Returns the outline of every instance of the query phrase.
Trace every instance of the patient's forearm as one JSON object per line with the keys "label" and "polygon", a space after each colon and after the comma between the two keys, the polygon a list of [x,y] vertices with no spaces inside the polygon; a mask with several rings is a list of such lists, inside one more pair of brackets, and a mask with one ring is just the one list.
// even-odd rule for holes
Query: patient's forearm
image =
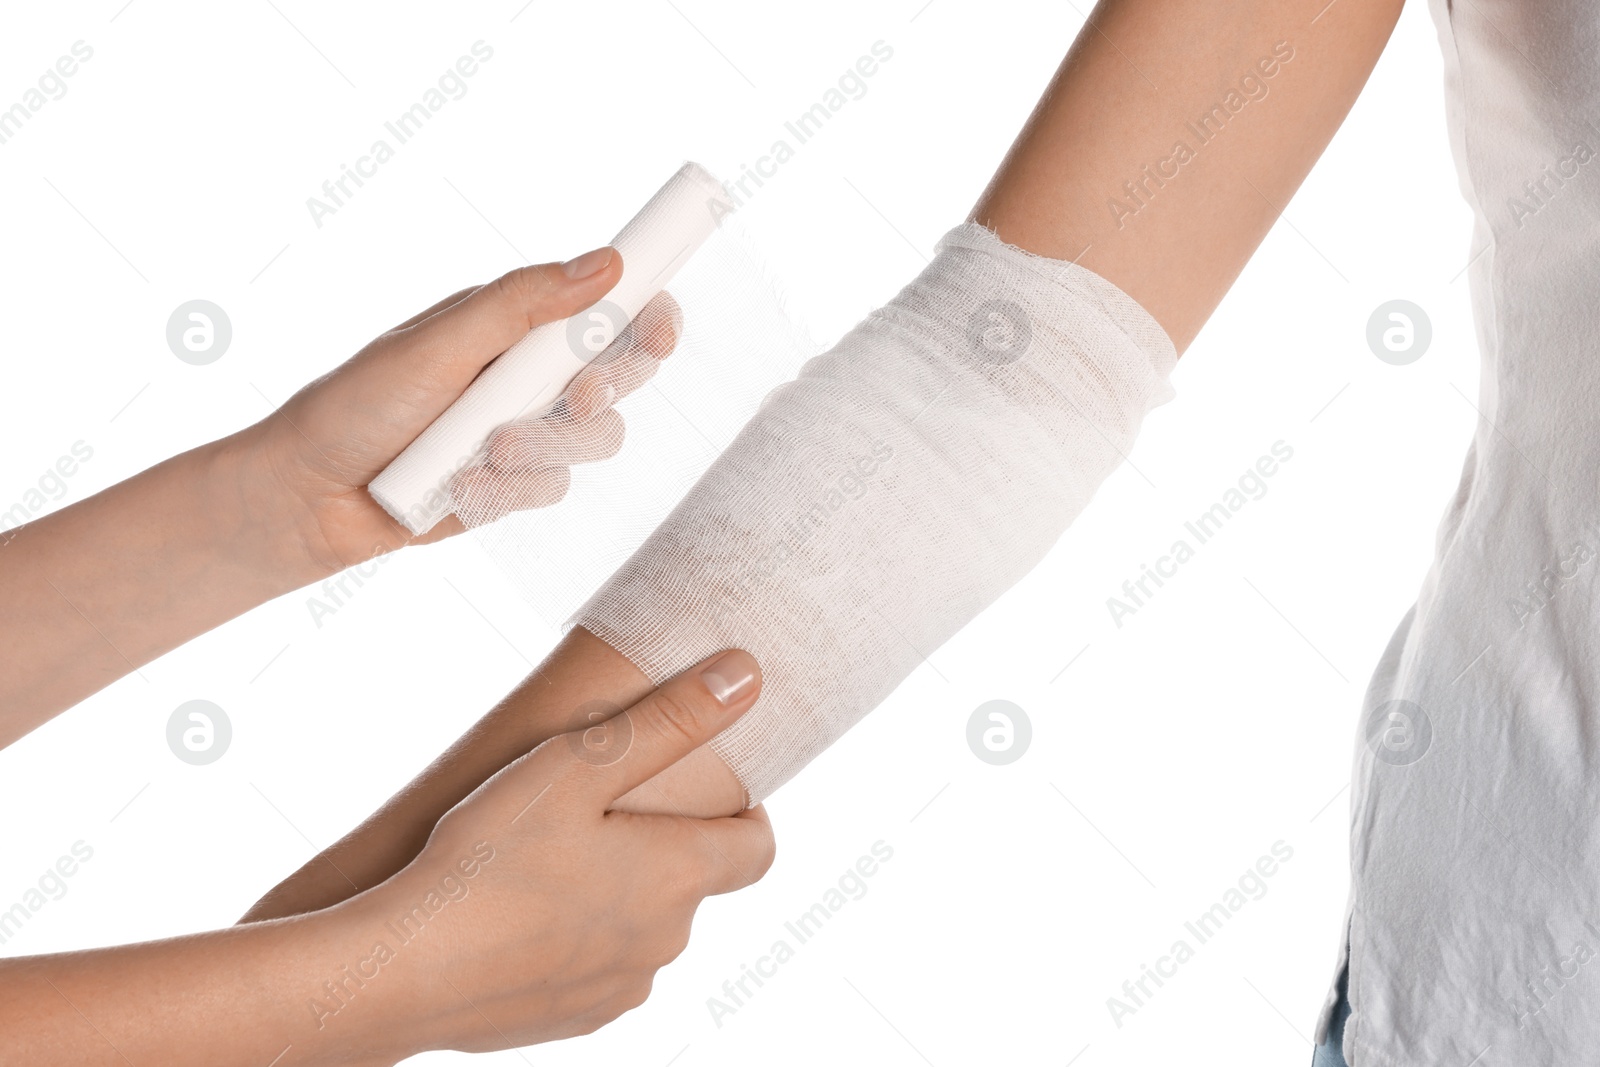
{"label": "patient's forearm", "polygon": [[[242,922],[281,917],[323,908],[382,882],[417,856],[439,818],[505,765],[549,738],[592,720],[590,712],[609,714],[627,707],[655,687],[627,659],[583,629],[573,629],[529,677],[401,791],[354,830],[273,889],[244,916]],[[619,810],[679,813],[699,817],[730,815],[746,807],[745,793],[726,764],[703,747],[615,804]]]}

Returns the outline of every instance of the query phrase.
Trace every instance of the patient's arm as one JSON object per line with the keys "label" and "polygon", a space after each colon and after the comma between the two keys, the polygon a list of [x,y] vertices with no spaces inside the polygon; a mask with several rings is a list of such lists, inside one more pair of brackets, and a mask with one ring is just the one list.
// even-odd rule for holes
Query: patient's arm
{"label": "patient's arm", "polygon": [[[1403,0],[1238,0],[1223,4],[1203,0],[1101,0],[971,216],[1008,242],[1044,256],[1074,260],[1120,287],[1148,310],[1182,353],[1224,296],[1348,114],[1394,28]],[[1193,151],[1181,164],[1171,157],[1180,139]]]}
{"label": "patient's arm", "polygon": [[[440,817],[505,765],[552,737],[589,720],[596,709],[612,712],[627,708],[655,687],[623,656],[585,631],[575,628],[533,673],[414,780],[363,823],[268,893],[241,921],[276,918],[318,910],[379,884],[417,857]],[[687,815],[732,815],[745,807],[745,793],[726,764],[704,747],[622,798],[614,808],[642,812],[669,812]]]}
{"label": "patient's arm", "polygon": [[[1400,0],[1345,0],[1320,12],[1321,2],[1258,0],[1221,5],[1202,0],[1108,0],[1097,7],[971,217],[1022,249],[1057,259],[1075,259],[1140,302],[1182,351],[1214,309],[1345,117],[1385,43],[1400,9]],[[373,817],[264,898],[249,920],[318,908],[381,881],[417,853],[440,815],[507,762],[554,734],[576,725],[597,705],[625,706],[652,686],[644,674],[607,644],[576,629],[521,686]],[[628,808],[708,815],[732,813],[747,800],[741,783],[719,757],[704,748],[623,800]],[[1219,105],[1235,104],[1203,144],[1191,130]],[[1180,139],[1190,142],[1191,158],[1161,167]]]}

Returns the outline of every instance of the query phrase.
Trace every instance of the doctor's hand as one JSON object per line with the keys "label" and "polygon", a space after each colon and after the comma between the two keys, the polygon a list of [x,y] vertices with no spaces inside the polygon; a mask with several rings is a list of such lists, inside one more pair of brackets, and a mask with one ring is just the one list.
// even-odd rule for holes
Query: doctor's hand
{"label": "doctor's hand", "polygon": [[[394,550],[415,540],[369,496],[365,486],[464,391],[484,367],[534,327],[580,314],[612,290],[624,267],[615,249],[601,248],[568,262],[520,268],[493,282],[455,294],[387,332],[254,426],[179,454],[92,496],[12,529],[0,516],[0,702],[0,749],[83,698],[198,635],[268,600]],[[464,513],[486,522],[510,510],[551,505],[565,493],[571,465],[606,458],[620,449],[624,426],[612,403],[647,382],[676,344],[682,318],[673,299],[663,292],[582,371],[550,412],[505,426],[490,442],[488,461],[461,473],[451,488]],[[453,515],[420,540],[437,540],[463,528]]]}
{"label": "doctor's hand", "polygon": [[739,890],[762,877],[774,859],[774,840],[764,811],[758,807],[728,818],[697,819],[671,815],[639,815],[611,809],[615,801],[712,738],[753,705],[760,685],[757,663],[747,652],[726,651],[683,672],[620,714],[582,731],[557,736],[498,772],[441,819],[419,856],[387,882],[347,903],[368,911],[373,924],[428,915],[422,948],[410,962],[398,951],[393,1013],[417,1029],[417,1047],[486,1051],[589,1033],[644,1001],[656,971],[684,951],[695,910],[706,896]]}
{"label": "doctor's hand", "polygon": [[[563,263],[523,267],[487,284],[456,293],[381,335],[341,366],[303,388],[273,414],[239,435],[241,447],[255,456],[266,501],[294,518],[299,540],[320,569],[332,573],[413,541],[431,542],[461,531],[461,521],[450,515],[427,534],[416,539],[369,496],[365,486],[460,395],[486,365],[537,326],[570,318],[599,301],[622,278],[621,256],[607,246]],[[566,494],[571,465],[609,458],[621,448],[624,424],[611,405],[649,380],[677,342],[682,316],[670,295],[663,293],[650,303],[606,351],[595,357],[548,416],[527,418],[502,429],[490,442],[489,462],[463,472],[452,492],[477,516],[490,520],[510,511],[549,506]]]}
{"label": "doctor's hand", "polygon": [[732,650],[687,670],[615,717],[579,733],[556,736],[493,776],[440,819],[419,855],[387,881],[321,911],[136,945],[0,960],[0,1061],[46,1067],[139,1063],[184,1067],[250,1063],[297,1067],[390,1065],[428,1049],[495,1050],[589,1033],[645,1000],[656,972],[683,951],[695,911],[704,897],[745,887],[764,875],[775,854],[771,828],[760,808],[713,820],[612,811],[615,800],[714,736],[753,705],[761,682],[754,659]]}

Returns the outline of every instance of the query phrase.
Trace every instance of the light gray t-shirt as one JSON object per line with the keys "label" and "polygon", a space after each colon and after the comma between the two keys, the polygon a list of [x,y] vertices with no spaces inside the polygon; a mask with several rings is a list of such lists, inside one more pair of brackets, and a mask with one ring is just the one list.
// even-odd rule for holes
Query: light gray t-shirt
{"label": "light gray t-shirt", "polygon": [[1476,215],[1469,276],[1482,362],[1478,422],[1458,489],[1438,529],[1436,554],[1415,605],[1401,622],[1370,683],[1354,762],[1346,1056],[1353,1067],[1572,1065],[1600,1062],[1600,599],[1600,128],[1600,3],[1595,0],[1430,0],[1445,59],[1447,118],[1462,191]]}

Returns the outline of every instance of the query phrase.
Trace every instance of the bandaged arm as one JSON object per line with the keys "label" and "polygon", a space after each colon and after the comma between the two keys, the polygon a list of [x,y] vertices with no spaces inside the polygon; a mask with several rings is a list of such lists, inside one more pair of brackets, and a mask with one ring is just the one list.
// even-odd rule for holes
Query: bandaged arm
{"label": "bandaged arm", "polygon": [[666,679],[715,650],[738,646],[763,663],[764,693],[747,719],[711,743],[756,804],[879,704],[920,662],[1037,564],[1126,453],[1148,408],[1172,396],[1167,380],[1177,356],[1163,329],[1130,297],[1086,268],[1025,253],[974,222],[947,233],[930,265],[896,297],[764,400],[757,414],[644,545],[578,614],[577,621],[655,679]]}
{"label": "bandaged arm", "polygon": [[[376,816],[265,899],[252,918],[317,905],[404,863],[442,813],[506,761],[573,723],[576,711],[599,700],[621,705],[706,644],[749,642],[764,666],[767,689],[745,726],[625,800],[639,807],[727,810],[762,796],[883,697],[922,656],[1031,567],[1114,464],[1147,408],[1165,394],[1164,373],[1211,313],[1347,114],[1399,15],[1399,0],[1346,0],[1320,13],[1291,0],[1260,0],[1219,6],[1199,0],[1116,0],[1099,5],[971,217],[994,235],[958,229],[920,279],[774,396],[678,511],[584,612],[583,619],[629,655],[575,629],[536,673]],[[886,560],[900,581],[939,593],[886,587],[871,571]],[[1203,144],[1187,131],[1218,108]],[[909,545],[921,562],[913,572],[892,558]],[[775,622],[754,617],[767,602],[784,606]],[[1190,150],[1174,175],[1169,162],[1180,139]],[[888,659],[880,663],[850,646],[855,637]]]}

